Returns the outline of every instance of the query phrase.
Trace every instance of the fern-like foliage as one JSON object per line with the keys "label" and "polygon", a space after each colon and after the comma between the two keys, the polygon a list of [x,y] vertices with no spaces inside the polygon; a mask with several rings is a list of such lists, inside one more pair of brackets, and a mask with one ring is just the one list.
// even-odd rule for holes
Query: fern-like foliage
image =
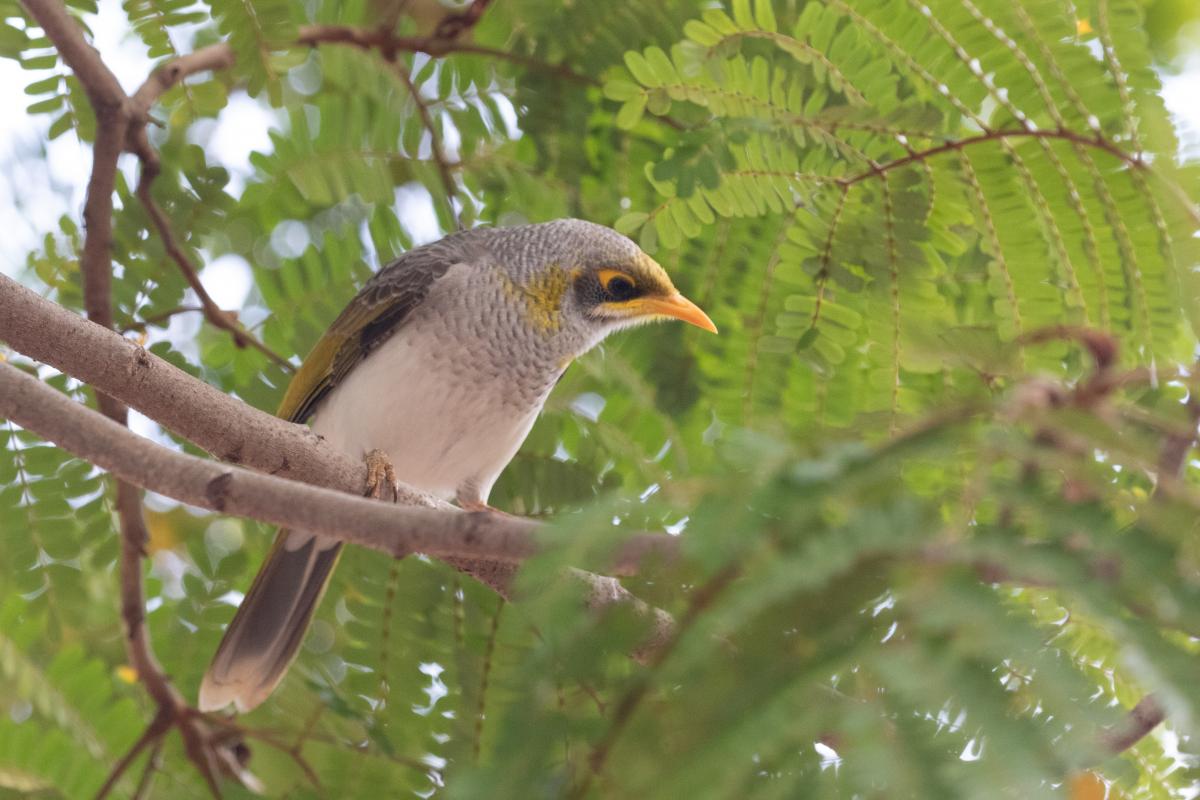
{"label": "fern-like foliage", "polygon": [[[1164,456],[1195,432],[1197,166],[1181,158],[1137,0],[699,0],[496,3],[459,39],[417,47],[459,3],[128,0],[122,6],[131,34],[157,62],[224,40],[236,55],[230,69],[194,75],[162,96],[150,136],[164,166],[151,191],[193,262],[238,255],[254,281],[238,319],[275,352],[297,364],[371,271],[436,232],[573,215],[613,224],[652,253],[722,330],[716,338],[671,325],[616,336],[569,370],[490,498],[497,507],[549,521],[546,552],[520,571],[510,604],[441,562],[347,550],[291,674],[261,709],[233,724],[269,797],[1058,797],[1103,783],[1113,798],[1186,798],[1197,789],[1197,463],[1171,479]],[[105,477],[12,425],[0,426],[0,797],[92,795],[153,714],[125,660],[118,609],[112,510]],[[189,697],[274,534],[267,526],[194,511],[148,500],[147,626],[166,674]],[[284,368],[198,319],[190,290],[121,171],[112,233],[116,324],[179,367],[263,409],[274,409],[289,377]],[[680,537],[682,557],[624,582],[639,598],[674,615],[676,634],[643,665],[627,657],[645,638],[648,621],[627,609],[592,612],[568,567],[601,565],[632,530],[666,530]],[[0,0],[0,54],[28,68],[29,113],[46,116],[49,136],[94,137],[94,119],[76,80],[20,5]],[[23,279],[67,307],[81,309],[82,221],[66,215],[27,257]],[[208,794],[175,737],[139,756],[115,793],[202,798]],[[251,98],[272,122],[268,145],[240,172],[207,146],[235,94]],[[1113,754],[1105,733],[1150,692],[1168,713],[1166,727]],[[298,45],[298,30],[310,24],[392,32],[405,44],[393,52],[332,42]],[[86,402],[89,393],[69,378],[37,370],[54,387]],[[98,10],[71,5],[85,27]]]}
{"label": "fern-like foliage", "polygon": [[[686,26],[687,39],[666,50],[656,47],[626,55],[627,73],[606,83],[606,95],[622,103],[616,119],[627,129],[639,126],[645,114],[706,114],[703,127],[685,147],[674,143],[646,169],[661,202],[618,220],[618,227],[639,235],[644,247],[675,249],[719,218],[772,217],[785,221],[767,279],[788,281],[778,289],[760,280],[766,302],[746,323],[755,355],[744,360],[749,371],[761,357],[800,358],[825,375],[822,387],[853,380],[861,405],[902,415],[907,373],[926,371],[926,340],[995,317],[1000,340],[1012,341],[1044,325],[1063,322],[1102,326],[1128,335],[1130,355],[1145,362],[1182,355],[1179,305],[1190,305],[1191,220],[1161,183],[1175,180],[1168,159],[1153,158],[1175,150],[1151,74],[1142,69],[1138,84],[1153,97],[1139,109],[1101,17],[1113,14],[1104,3],[1075,20],[1051,4],[965,3],[810,3],[790,19],[778,19],[770,3],[738,3],[728,12],[713,8]],[[747,374],[745,410],[778,408],[779,401],[759,392]],[[816,388],[795,387],[786,400],[816,411]],[[1135,63],[1145,64],[1145,43],[1131,35],[1124,43]],[[1098,33],[1080,34],[1082,20],[1095,18]]]}

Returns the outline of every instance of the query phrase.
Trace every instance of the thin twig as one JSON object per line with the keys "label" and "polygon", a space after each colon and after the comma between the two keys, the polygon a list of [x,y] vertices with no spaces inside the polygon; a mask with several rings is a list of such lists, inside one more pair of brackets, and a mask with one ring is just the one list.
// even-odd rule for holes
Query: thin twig
{"label": "thin twig", "polygon": [[136,190],[136,194],[153,223],[168,255],[175,263],[200,302],[206,320],[215,327],[226,331],[231,335],[236,346],[240,348],[251,347],[262,353],[287,372],[295,372],[292,364],[249,333],[229,314],[221,309],[206,291],[198,275],[198,270],[176,240],[169,221],[151,194],[150,187],[158,171],[156,162],[143,157],[141,176]]}
{"label": "thin twig", "polygon": [[457,187],[452,174],[450,163],[444,151],[440,132],[435,128],[428,106],[421,94],[420,88],[415,84],[408,69],[404,64],[397,62],[393,66],[400,78],[407,88],[425,129],[429,133],[430,141],[431,155],[436,165],[445,194],[445,199],[448,209],[457,229],[461,230],[463,226],[459,215]]}
{"label": "thin twig", "polygon": [[486,714],[486,702],[494,656],[501,618],[507,602],[504,598],[499,598],[495,612],[492,616],[490,628],[485,649],[478,693],[478,701],[474,716],[472,751],[474,761],[478,762],[480,757],[484,722]]}
{"label": "thin twig", "polygon": [[160,708],[173,709],[181,699],[171,686],[152,651],[145,625],[145,600],[141,578],[142,560],[149,535],[142,512],[141,492],[136,486],[123,480],[117,480],[115,504],[122,532],[120,562],[121,584],[121,612],[127,628],[126,645],[131,665],[148,692]]}
{"label": "thin twig", "polygon": [[[372,29],[333,25],[308,25],[300,27],[297,38],[297,45],[312,47],[321,44],[342,44],[360,48],[378,50],[392,61],[399,52],[417,52],[436,57],[454,54],[468,54],[504,60],[535,71],[549,72],[569,81],[599,86],[597,79],[575,72],[565,65],[543,62],[531,57],[465,42],[458,42],[437,32],[431,37],[422,38],[394,36],[388,28]],[[169,61],[157,69],[131,97],[135,110],[143,116],[160,96],[186,78],[199,72],[224,70],[233,66],[235,55],[228,43],[217,43]],[[443,21],[445,25],[453,16]]]}
{"label": "thin twig", "polygon": [[124,773],[143,750],[152,743],[157,743],[171,726],[172,722],[168,713],[161,709],[135,742],[113,767],[104,783],[95,796],[95,800],[103,800],[111,791]]}
{"label": "thin twig", "polygon": [[144,800],[153,784],[154,775],[161,765],[161,752],[165,737],[160,736],[152,747],[133,796],[131,800]]}
{"label": "thin twig", "polygon": [[[202,776],[213,797],[220,798],[217,755],[208,740],[208,731],[189,716],[187,702],[172,685],[159,664],[153,651],[145,624],[145,602],[142,577],[142,561],[149,536],[142,510],[141,492],[135,485],[119,479],[116,486],[116,504],[121,532],[120,576],[121,580],[121,609],[127,632],[126,645],[131,663],[144,687],[157,704],[159,714],[165,717],[167,728],[178,727],[188,756]],[[102,402],[116,403],[110,398],[102,397]],[[116,429],[128,432],[123,425]]]}
{"label": "thin twig", "polygon": [[168,61],[153,72],[150,76],[132,96],[133,105],[143,114],[166,92],[189,76],[203,71],[219,71],[232,67],[235,62],[234,50],[226,43],[217,43]]}
{"label": "thin twig", "polygon": [[700,615],[709,607],[741,571],[736,564],[729,564],[720,570],[693,594],[689,606],[669,640],[656,651],[645,671],[639,674],[630,689],[622,696],[615,709],[611,725],[592,751],[589,760],[592,770],[571,794],[574,799],[587,796],[592,780],[600,776],[615,744],[649,691],[660,668],[686,632]]}
{"label": "thin twig", "polygon": [[234,63],[232,50],[226,45],[214,45],[173,60],[157,70],[142,84],[129,103],[133,120],[126,136],[126,147],[138,156],[142,167],[136,194],[151,220],[169,257],[173,260],[200,302],[205,319],[215,327],[229,333],[238,348],[252,347],[265,355],[286,371],[293,372],[294,368],[288,361],[245,330],[233,316],[219,308],[203,286],[196,267],[178,243],[169,220],[152,196],[151,187],[160,172],[159,159],[146,134],[149,108],[161,94],[189,75],[201,71],[229,68]]}
{"label": "thin twig", "polygon": [[326,708],[321,705],[316,705],[307,719],[296,739],[290,746],[280,742],[276,744],[269,742],[273,746],[277,746],[284,750],[301,769],[314,787],[319,789],[321,785],[319,777],[315,770],[304,756],[303,751],[304,744],[312,734],[319,719]]}
{"label": "thin twig", "polygon": [[440,40],[454,40],[475,26],[482,17],[492,0],[473,0],[470,6],[460,12],[448,15],[439,23],[434,32],[434,38]]}
{"label": "thin twig", "polygon": [[204,309],[200,306],[180,305],[159,313],[131,321],[123,326],[120,330],[124,335],[133,332],[144,332],[148,327],[158,326],[176,316],[181,314],[202,312]]}
{"label": "thin twig", "polygon": [[290,746],[286,746],[286,752],[305,774],[311,784],[316,788],[321,788],[321,782],[315,770],[303,755],[303,747],[306,740],[310,736],[317,721],[324,710],[324,706],[317,705],[307,719],[303,728],[295,741]]}
{"label": "thin twig", "polygon": [[[217,737],[230,739],[247,738],[261,741],[269,746],[282,750],[290,748],[285,741],[287,733],[264,728],[254,728],[241,725],[235,720],[216,714],[205,715],[209,722],[223,729],[226,733]],[[426,773],[429,769],[428,763],[418,758],[401,755],[397,753],[380,750],[377,754],[393,762]],[[348,742],[333,736],[314,731],[307,737],[314,741],[336,746],[347,747],[358,753],[366,752],[368,748],[357,742]]]}
{"label": "thin twig", "polygon": [[1019,138],[1058,139],[1103,150],[1133,168],[1146,168],[1146,162],[1121,150],[1118,146],[1099,136],[1087,136],[1065,129],[1041,129],[1019,128],[992,131],[958,140],[949,141],[922,151],[912,152],[905,156],[886,163],[878,164],[856,175],[838,180],[839,184],[845,186],[853,185],[873,177],[879,177],[887,172],[949,152],[962,150],[973,145],[991,141],[1005,141]]}
{"label": "thin twig", "polygon": [[553,64],[516,53],[466,42],[451,41],[430,37],[410,37],[396,36],[389,31],[337,25],[307,25],[299,29],[297,40],[300,45],[316,46],[322,44],[344,44],[366,49],[378,50],[387,60],[393,60],[398,52],[423,53],[432,57],[441,57],[454,54],[478,55],[507,61],[531,70],[545,72],[569,81],[589,85],[600,85],[598,79],[576,72],[564,64]]}
{"label": "thin twig", "polygon": [[292,749],[298,752],[302,749],[304,744],[314,731],[317,723],[326,708],[322,705],[316,705],[306,720],[304,725],[291,746]]}
{"label": "thin twig", "polygon": [[1200,422],[1200,377],[1197,373],[1200,368],[1200,361],[1193,366],[1189,384],[1189,391],[1185,406],[1187,414],[1187,424],[1185,429],[1168,435],[1164,440],[1160,451],[1158,463],[1158,476],[1177,480],[1182,474],[1188,456],[1197,441],[1197,427]]}
{"label": "thin twig", "polygon": [[1166,711],[1154,694],[1147,694],[1128,713],[1123,721],[1102,733],[1100,739],[1103,749],[1109,754],[1115,755],[1130,748],[1147,735],[1166,719]]}

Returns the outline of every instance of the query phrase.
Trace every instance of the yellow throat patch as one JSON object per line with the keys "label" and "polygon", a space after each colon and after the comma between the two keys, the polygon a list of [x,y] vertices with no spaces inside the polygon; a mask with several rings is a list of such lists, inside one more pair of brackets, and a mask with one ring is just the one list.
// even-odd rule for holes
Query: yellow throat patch
{"label": "yellow throat patch", "polygon": [[577,272],[569,272],[555,265],[551,265],[534,276],[524,284],[515,283],[504,271],[499,274],[508,295],[521,302],[524,317],[535,330],[548,334],[558,331],[562,325],[560,312],[562,300]]}

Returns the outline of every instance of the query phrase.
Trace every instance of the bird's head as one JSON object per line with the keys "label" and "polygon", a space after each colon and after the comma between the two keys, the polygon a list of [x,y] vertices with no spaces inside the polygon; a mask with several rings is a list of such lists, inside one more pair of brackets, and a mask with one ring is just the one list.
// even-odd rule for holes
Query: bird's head
{"label": "bird's head", "polygon": [[548,332],[563,331],[578,333],[593,342],[618,329],[657,320],[677,319],[714,333],[718,330],[709,317],[676,289],[665,270],[628,238],[608,228],[580,220],[566,219],[542,224],[506,229],[513,233],[505,245],[511,252],[507,263],[522,265],[513,272],[510,287],[523,302],[525,317],[536,327]]}

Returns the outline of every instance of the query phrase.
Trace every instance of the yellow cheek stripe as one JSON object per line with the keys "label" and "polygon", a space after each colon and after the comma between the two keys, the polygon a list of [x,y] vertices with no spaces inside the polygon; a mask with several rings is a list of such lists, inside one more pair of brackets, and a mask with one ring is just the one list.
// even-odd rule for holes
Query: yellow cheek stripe
{"label": "yellow cheek stripe", "polygon": [[533,328],[546,334],[559,331],[562,325],[561,310],[562,300],[569,288],[574,274],[553,265],[533,276],[526,284],[519,284],[514,281],[504,272],[500,272],[501,279],[508,295],[521,302],[525,318]]}

